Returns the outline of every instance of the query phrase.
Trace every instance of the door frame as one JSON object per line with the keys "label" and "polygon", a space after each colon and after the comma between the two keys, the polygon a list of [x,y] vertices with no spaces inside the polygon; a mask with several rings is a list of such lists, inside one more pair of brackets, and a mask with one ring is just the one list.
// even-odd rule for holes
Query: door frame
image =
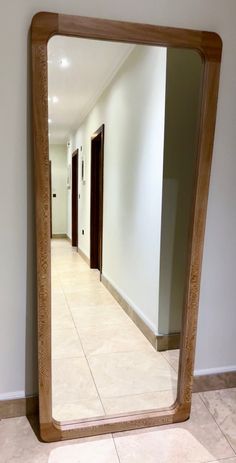
{"label": "door frame", "polygon": [[[90,196],[90,268],[98,268],[101,276],[102,270],[102,261],[103,239],[103,200],[104,178],[104,136],[105,126],[103,123],[93,134],[91,138],[91,173]],[[100,157],[101,167],[99,170],[98,178],[99,184],[99,212],[98,223],[94,222],[93,217],[97,206],[97,202],[94,194],[93,185],[94,178],[93,157],[97,155],[93,150],[93,144],[97,137],[101,137],[101,144]]]}
{"label": "door frame", "polygon": [[[109,20],[43,12],[35,15],[32,21],[31,31],[32,49],[32,86],[33,126],[35,177],[36,224],[38,327],[39,410],[40,434],[45,442],[82,437],[178,422],[188,419],[190,414],[197,325],[201,270],[208,195],[216,116],[222,46],[222,41],[218,34],[211,32]],[[181,348],[178,379],[177,399],[173,405],[162,409],[133,412],[113,416],[68,422],[57,422],[52,416],[51,317],[51,267],[49,181],[48,116],[47,42],[54,35],[60,35],[165,47],[190,48],[195,50],[201,55],[203,62],[202,96],[198,140],[198,160],[196,170],[196,180],[189,248],[188,270],[183,315],[183,326],[181,338]]]}
{"label": "door frame", "polygon": [[49,160],[49,181],[50,197],[50,237],[52,240],[52,162],[53,161]]}
{"label": "door frame", "polygon": [[78,180],[79,158],[79,150],[77,149],[72,153],[71,170],[71,242],[72,246],[78,248]]}

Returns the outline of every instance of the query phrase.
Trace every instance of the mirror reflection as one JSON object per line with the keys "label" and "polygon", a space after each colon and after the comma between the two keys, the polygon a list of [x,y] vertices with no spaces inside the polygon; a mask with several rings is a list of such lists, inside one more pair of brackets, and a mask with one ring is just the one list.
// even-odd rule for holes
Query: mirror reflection
{"label": "mirror reflection", "polygon": [[188,246],[195,172],[202,69],[201,57],[194,51],[55,36],[48,43],[49,139],[51,206],[52,357],[52,376],[53,418],[59,421],[80,420],[161,408],[171,406],[176,399],[181,328],[187,270]]}

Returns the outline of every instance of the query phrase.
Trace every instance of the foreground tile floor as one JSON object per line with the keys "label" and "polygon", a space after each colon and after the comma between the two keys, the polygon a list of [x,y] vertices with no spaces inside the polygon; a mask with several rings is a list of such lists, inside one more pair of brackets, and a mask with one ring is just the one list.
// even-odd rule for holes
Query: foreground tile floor
{"label": "foreground tile floor", "polygon": [[52,240],[52,324],[53,392],[53,415],[57,420],[62,421],[102,416],[115,413],[164,407],[173,404],[176,396],[178,365],[178,351],[160,353],[156,351],[99,280],[99,271],[91,270],[87,264],[66,240]]}
{"label": "foreground tile floor", "polygon": [[236,433],[236,388],[204,393],[204,397],[200,394],[193,394],[193,401],[191,417],[187,422],[177,424],[90,438],[47,444],[40,442],[37,438],[28,420],[24,417],[0,421],[0,463],[7,463],[210,463],[236,463],[236,452],[233,446]]}

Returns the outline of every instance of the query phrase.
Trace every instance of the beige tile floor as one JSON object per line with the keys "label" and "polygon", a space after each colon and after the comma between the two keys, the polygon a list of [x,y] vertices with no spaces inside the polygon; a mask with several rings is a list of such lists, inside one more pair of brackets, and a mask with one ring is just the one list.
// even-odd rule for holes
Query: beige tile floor
{"label": "beige tile floor", "polygon": [[193,400],[191,416],[189,420],[183,423],[115,434],[84,439],[47,444],[40,442],[37,438],[28,420],[24,417],[4,420],[0,421],[0,463],[7,463],[210,463],[236,463],[236,450],[235,446],[236,426],[236,388],[210,392],[202,394],[193,394]]}
{"label": "beige tile floor", "polygon": [[178,363],[178,351],[160,353],[155,350],[99,280],[99,271],[91,270],[87,264],[66,240],[52,240],[52,349],[53,417],[60,421],[88,418],[139,410],[144,410],[171,405],[175,401],[176,394]]}
{"label": "beige tile floor", "polygon": [[[115,434],[48,444],[40,442],[34,431],[37,427],[37,422],[30,423],[25,417],[4,420],[0,420],[0,463],[211,463],[236,463],[236,389],[231,389],[193,394],[192,410],[190,419],[183,423]],[[58,401],[57,405],[59,414],[62,409],[65,419],[72,416],[72,410],[90,416],[126,410],[131,398],[135,408],[141,409],[154,403],[158,406],[172,391],[151,391],[137,394],[117,396],[117,390],[113,384],[112,367],[109,362],[117,355],[116,364],[123,368],[122,356],[126,353],[122,349],[118,352],[113,352],[113,345],[104,341],[100,354],[97,341],[87,345],[88,352],[97,353],[85,355],[83,343],[78,333],[77,323],[85,334],[90,325],[94,330],[100,319],[98,310],[102,313],[104,327],[114,326],[108,316],[111,310],[117,327],[123,324],[124,315],[115,303],[79,306],[74,306],[76,317],[71,316],[72,309],[68,305],[66,294],[77,293],[78,281],[83,281],[87,292],[92,282],[99,287],[96,271],[88,276],[87,269],[82,260],[77,266],[78,259],[72,256],[68,259],[66,247],[61,243],[56,243],[53,250],[54,298],[54,312],[57,316],[53,336],[54,371],[61,386],[54,389]],[[147,362],[152,362],[153,351],[142,339],[140,352],[136,350],[136,343],[133,350],[129,351],[129,363],[136,365],[137,357],[133,361],[131,356],[142,355],[142,361],[147,358]],[[64,395],[67,385],[65,378],[71,375],[78,382],[79,400],[77,396],[78,389],[73,386],[71,390],[71,403],[67,403],[66,408],[60,409],[60,401],[64,399]],[[98,367],[107,354],[107,358],[105,371],[108,375],[109,386],[97,375],[96,384],[93,375]],[[176,371],[178,359],[177,352],[171,351],[161,355],[160,366],[165,359]],[[125,376],[121,386],[130,392],[129,376]],[[81,278],[73,277],[74,269],[73,262],[74,258]],[[112,397],[107,396],[107,387],[113,393]],[[59,253],[63,268],[61,274],[59,270],[60,262]],[[105,396],[98,394],[98,385]],[[56,247],[61,247],[60,253],[54,251]],[[91,365],[87,362],[91,355]],[[139,375],[138,368],[135,375]]]}

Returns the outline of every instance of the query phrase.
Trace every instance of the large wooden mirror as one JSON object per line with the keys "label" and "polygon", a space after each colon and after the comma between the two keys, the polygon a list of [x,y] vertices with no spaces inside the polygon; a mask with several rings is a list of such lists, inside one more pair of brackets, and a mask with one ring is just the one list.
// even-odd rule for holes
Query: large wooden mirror
{"label": "large wooden mirror", "polygon": [[38,13],[32,21],[32,62],[37,242],[40,429],[42,438],[47,441],[78,437],[164,424],[186,420],[190,413],[202,253],[215,122],[222,42],[215,33],[194,31],[46,13]]}

